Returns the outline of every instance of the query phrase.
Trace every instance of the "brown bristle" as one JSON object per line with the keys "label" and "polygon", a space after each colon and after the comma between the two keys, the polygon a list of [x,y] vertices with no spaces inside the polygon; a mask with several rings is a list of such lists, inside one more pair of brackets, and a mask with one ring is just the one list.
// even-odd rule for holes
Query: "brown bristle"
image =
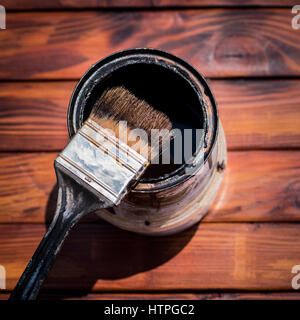
{"label": "brown bristle", "polygon": [[122,121],[127,121],[128,125],[133,129],[138,128],[145,130],[149,135],[152,129],[165,129],[172,130],[172,125],[170,119],[163,113],[156,110],[146,102],[138,98],[131,93],[124,87],[114,87],[104,91],[100,98],[93,108],[91,117],[96,121],[100,118],[106,118],[111,119],[117,122]]}
{"label": "brown bristle", "polygon": [[[165,138],[169,138],[169,133],[172,128],[172,124],[169,118],[163,113],[156,110],[146,102],[138,98],[131,93],[124,87],[114,87],[104,91],[104,92],[94,106],[91,113],[90,118],[106,129],[112,130],[117,138],[123,139],[124,133],[126,133],[128,138],[131,129],[143,129],[148,135],[148,141],[142,141],[142,147],[136,150],[149,159],[150,155],[156,155],[160,153],[161,144],[155,151],[148,143],[150,144],[150,134],[153,134],[152,129],[156,129],[160,130],[164,129],[160,140],[161,141]],[[128,125],[126,129],[121,126],[121,135],[120,132],[120,121],[126,121]],[[123,141],[131,147],[136,148],[135,142]]]}

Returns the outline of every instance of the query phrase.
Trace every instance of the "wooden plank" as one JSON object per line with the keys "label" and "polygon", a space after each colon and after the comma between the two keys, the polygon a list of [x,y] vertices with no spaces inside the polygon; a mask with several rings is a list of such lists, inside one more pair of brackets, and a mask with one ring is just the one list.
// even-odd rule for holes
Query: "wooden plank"
{"label": "wooden plank", "polygon": [[[229,150],[241,149],[300,148],[300,80],[233,80],[229,81],[211,80],[210,82],[218,104],[221,118],[225,131]],[[76,82],[68,81],[58,82],[0,82],[0,151],[60,151],[67,142],[67,128],[66,124],[68,103]]]}
{"label": "wooden plank", "polygon": [[262,81],[248,80],[242,81],[210,81],[214,93],[218,104],[221,120],[223,124],[229,149],[237,149],[298,148],[300,145],[300,81],[294,80],[287,81],[277,80]]}
{"label": "wooden plank", "polygon": [[99,11],[69,12],[28,12],[7,14],[7,30],[0,32],[0,40],[2,44],[0,55],[0,79],[77,79],[94,63],[105,56],[119,50],[134,47],[153,47],[171,52],[185,59],[201,71],[205,76],[212,77],[256,76],[300,76],[300,33],[291,27],[292,14],[290,8],[282,9],[236,10],[220,9],[205,10],[201,9],[189,10],[164,10],[158,14],[154,11],[131,11],[103,12]]}
{"label": "wooden plank", "polygon": [[[83,296],[66,297],[66,299],[70,299],[99,300],[254,300],[252,299],[259,300],[300,300],[300,293],[294,292],[281,292],[263,293],[257,292],[259,293],[208,293],[204,294],[200,293],[181,293],[149,294],[138,293],[132,294],[125,293],[113,294],[99,294],[93,293]],[[64,299],[65,296],[61,295],[41,295],[40,298],[45,299],[54,299],[58,297],[62,297]],[[1,301],[1,295],[0,298]]]}
{"label": "wooden plank", "polygon": [[[146,237],[123,231],[108,225],[94,224],[78,224],[68,238],[45,284],[45,289],[58,290],[85,290],[85,292],[109,291],[164,290],[204,290],[208,289],[233,290],[288,290],[292,291],[291,281],[295,274],[291,273],[292,266],[299,264],[300,229],[298,224],[276,224],[215,223],[211,224],[201,224],[177,235],[166,237]],[[12,225],[0,225],[0,262],[6,269],[6,285],[8,290],[12,289],[39,242],[45,230],[44,225]]]}
{"label": "wooden plank", "polygon": [[[300,221],[299,189],[300,185],[299,179],[300,173],[300,151],[262,151],[258,152],[229,152],[229,161],[224,181],[217,200],[204,220],[205,222],[252,221]],[[40,223],[51,220],[55,210],[57,191],[54,187],[56,182],[53,164],[56,154],[52,153],[6,154],[1,153],[0,158],[0,200],[1,204],[0,217],[0,223],[14,223],[18,222],[35,223]],[[97,217],[91,216],[88,221],[102,222]]]}
{"label": "wooden plank", "polygon": [[[271,292],[265,293],[259,292],[251,293],[145,293],[94,293],[82,294],[74,292],[68,295],[62,293],[40,294],[38,298],[40,300],[111,300],[300,300],[300,293],[296,292]],[[0,293],[0,300],[7,300],[10,294],[11,293]]]}
{"label": "wooden plank", "polygon": [[52,150],[61,150],[66,144],[68,139],[67,126],[66,122],[67,118],[67,109],[69,100],[76,83],[74,82],[51,82],[47,83],[31,82],[25,82],[21,83],[0,83],[0,150],[18,151],[25,150],[31,151]]}
{"label": "wooden plank", "polygon": [[53,218],[57,197],[54,190],[52,195],[51,192],[56,182],[56,179],[53,164],[56,154],[44,154],[35,153],[31,154],[13,154],[9,155],[1,154],[0,159],[2,165],[0,169],[0,191],[1,212],[0,216],[1,222],[42,222],[47,220],[45,216],[47,212]]}
{"label": "wooden plank", "polygon": [[139,7],[151,8],[160,7],[205,7],[224,6],[228,7],[245,6],[257,6],[270,7],[274,6],[283,7],[290,7],[296,4],[297,1],[293,0],[248,0],[247,2],[242,0],[215,0],[211,1],[207,0],[109,0],[111,1],[101,0],[96,1],[92,0],[63,1],[59,0],[48,0],[44,1],[32,0],[23,1],[15,0],[2,0],[2,3],[7,10],[28,10],[37,9],[41,10],[48,9],[66,9],[70,8],[74,9],[91,8],[130,8]]}
{"label": "wooden plank", "polygon": [[292,152],[284,151],[282,152],[235,152],[229,153],[229,162],[222,186],[214,205],[205,219],[206,222],[221,221],[300,221],[300,204],[299,200],[300,174],[300,152]]}
{"label": "wooden plank", "polygon": [[[3,165],[0,169],[0,201],[1,205],[0,216],[0,223],[22,222],[28,223],[47,222],[51,221],[55,212],[57,196],[58,191],[56,185],[56,178],[53,164],[57,154],[55,153],[28,153],[2,154],[0,156],[0,161]],[[93,215],[83,221],[102,221]]]}

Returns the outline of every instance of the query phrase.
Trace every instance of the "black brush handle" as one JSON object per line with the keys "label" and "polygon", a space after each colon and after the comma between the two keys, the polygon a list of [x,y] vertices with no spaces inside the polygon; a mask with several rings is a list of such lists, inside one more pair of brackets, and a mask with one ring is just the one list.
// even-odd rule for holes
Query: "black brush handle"
{"label": "black brush handle", "polygon": [[75,182],[75,181],[56,168],[59,187],[58,207],[54,218],[47,232],[38,247],[17,284],[10,297],[9,300],[33,300],[37,297],[38,293],[52,266],[61,248],[63,243],[72,227],[84,216],[91,212],[108,206]]}
{"label": "black brush handle", "polygon": [[35,252],[18,283],[11,295],[9,299],[12,300],[31,300],[35,299],[59,251],[68,233],[73,225],[72,221],[67,221],[63,222],[62,219],[64,212],[61,212],[58,218],[54,220]]}

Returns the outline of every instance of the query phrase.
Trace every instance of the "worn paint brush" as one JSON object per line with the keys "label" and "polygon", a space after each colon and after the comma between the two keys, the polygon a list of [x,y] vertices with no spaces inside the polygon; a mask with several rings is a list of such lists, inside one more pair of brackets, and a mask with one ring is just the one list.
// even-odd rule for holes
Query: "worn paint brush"
{"label": "worn paint brush", "polygon": [[[140,100],[123,87],[114,87],[105,91],[93,108],[90,116],[55,160],[55,167],[59,189],[56,214],[48,230],[11,295],[10,300],[30,300],[35,299],[61,247],[64,240],[73,226],[83,217],[96,210],[117,205],[139,179],[149,164],[151,160],[160,154],[162,145],[160,142],[168,136],[172,126],[168,116],[154,109],[144,101]],[[151,141],[159,141],[153,145],[148,143],[149,134],[152,134]]]}

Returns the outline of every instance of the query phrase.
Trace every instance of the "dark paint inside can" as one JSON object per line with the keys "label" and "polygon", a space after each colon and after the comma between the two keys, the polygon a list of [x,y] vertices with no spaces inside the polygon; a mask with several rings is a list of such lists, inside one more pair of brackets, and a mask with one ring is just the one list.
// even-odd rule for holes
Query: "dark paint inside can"
{"label": "dark paint inside can", "polygon": [[[147,102],[154,108],[166,114],[170,119],[174,128],[180,129],[184,134],[184,129],[203,129],[204,117],[203,111],[199,106],[197,96],[193,90],[184,80],[184,79],[174,72],[158,65],[150,64],[137,63],[120,68],[113,72],[94,89],[95,94],[91,95],[87,105],[90,107],[86,109],[83,120],[88,117],[91,108],[104,90],[111,87],[118,86],[122,86],[126,88],[138,98]],[[151,164],[143,175],[142,181],[152,181],[164,178],[166,176],[172,174],[182,166],[179,164],[175,164],[171,155],[170,160],[170,164]],[[193,145],[193,154],[197,146]]]}

